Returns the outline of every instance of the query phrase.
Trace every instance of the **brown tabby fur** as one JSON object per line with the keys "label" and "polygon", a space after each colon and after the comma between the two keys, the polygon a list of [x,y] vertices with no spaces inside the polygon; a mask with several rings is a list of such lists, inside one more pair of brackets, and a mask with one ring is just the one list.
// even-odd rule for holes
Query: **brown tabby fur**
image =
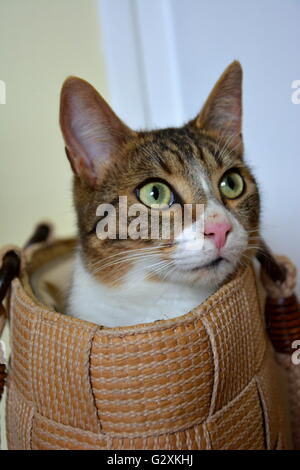
{"label": "brown tabby fur", "polygon": [[[255,180],[251,172],[243,160],[243,144],[240,130],[241,122],[241,106],[237,109],[237,104],[241,99],[241,82],[242,72],[239,63],[233,62],[224,73],[213,90],[202,111],[197,118],[180,128],[136,132],[128,129],[113,113],[100,96],[97,105],[104,107],[109,122],[118,121],[114,127],[114,146],[109,159],[96,168],[85,168],[86,162],[80,160],[80,152],[75,152],[70,142],[65,117],[71,98],[68,94],[71,88],[77,85],[76,79],[71,78],[66,81],[62,93],[61,124],[66,143],[68,155],[75,173],[74,182],[74,200],[77,216],[80,243],[85,264],[90,272],[94,272],[101,282],[117,285],[130,268],[133,262],[112,265],[96,273],[95,267],[104,263],[106,258],[131,249],[148,247],[158,242],[150,240],[99,240],[96,235],[95,228],[97,222],[96,211],[97,206],[102,203],[113,203],[117,209],[119,195],[128,196],[128,205],[138,202],[134,191],[142,182],[151,178],[165,180],[175,191],[183,203],[206,204],[206,196],[195,178],[195,169],[199,168],[208,175],[214,189],[214,196],[232,212],[247,231],[252,231],[248,247],[241,261],[246,263],[255,253],[258,240],[259,224],[259,194]],[[241,196],[233,200],[222,198],[219,189],[219,182],[225,171],[233,168],[239,170],[246,183],[246,189]],[[166,260],[174,248],[171,241],[162,240],[161,257]],[[233,113],[234,119],[227,115],[228,96],[234,96]],[[83,81],[85,87],[92,87]],[[201,270],[199,276],[206,275]]]}

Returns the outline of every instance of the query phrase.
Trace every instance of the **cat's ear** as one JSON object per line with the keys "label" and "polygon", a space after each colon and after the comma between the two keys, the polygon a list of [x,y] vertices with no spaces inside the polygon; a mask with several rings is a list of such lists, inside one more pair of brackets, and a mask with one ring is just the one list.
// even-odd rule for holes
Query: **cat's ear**
{"label": "cat's ear", "polygon": [[101,167],[117,152],[119,147],[128,137],[133,132],[120,120],[105,101],[93,87],[87,82],[81,79],[74,77],[69,77],[64,83],[61,91],[60,114],[60,124],[66,147],[66,152],[74,173],[91,186],[95,186],[101,175]]}
{"label": "cat's ear", "polygon": [[233,148],[242,155],[243,151],[242,128],[242,69],[239,62],[234,61],[226,69],[214,87],[200,113],[192,123],[198,128],[216,136],[224,142],[226,146]]}

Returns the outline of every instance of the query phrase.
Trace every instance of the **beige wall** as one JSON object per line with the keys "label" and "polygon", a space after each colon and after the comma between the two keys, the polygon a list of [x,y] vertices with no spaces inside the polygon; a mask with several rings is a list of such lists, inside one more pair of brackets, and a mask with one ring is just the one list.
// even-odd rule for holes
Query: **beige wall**
{"label": "beige wall", "polygon": [[68,75],[78,75],[92,82],[102,94],[106,95],[106,84],[103,57],[100,45],[100,34],[95,0],[0,0],[1,7],[0,24],[0,80],[5,80],[7,91],[7,100],[5,105],[0,106],[0,244],[10,242],[22,244],[31,232],[35,223],[41,219],[50,219],[54,221],[60,234],[68,234],[74,232],[74,217],[71,202],[71,173],[64,151],[63,143],[58,125],[59,92],[63,81]]}
{"label": "beige wall", "polygon": [[54,222],[60,235],[69,235],[75,232],[75,223],[71,200],[71,172],[66,158],[58,124],[59,93],[63,80],[69,75],[81,76],[91,82],[103,95],[107,96],[104,61],[101,47],[96,0],[0,0],[0,80],[5,81],[7,90],[6,104],[0,104],[0,245],[11,243],[22,245],[30,234],[35,224],[42,219],[49,219]]}

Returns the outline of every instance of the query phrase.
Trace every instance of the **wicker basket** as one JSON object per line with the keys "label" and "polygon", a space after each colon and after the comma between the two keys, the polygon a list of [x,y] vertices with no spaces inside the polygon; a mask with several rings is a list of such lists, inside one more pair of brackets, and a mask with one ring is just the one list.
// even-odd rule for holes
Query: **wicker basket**
{"label": "wicker basket", "polygon": [[106,328],[61,314],[43,303],[32,290],[32,277],[73,255],[74,241],[62,240],[44,243],[22,251],[20,276],[13,280],[7,306],[10,318],[11,354],[9,369],[6,422],[9,449],[283,449],[289,447],[288,433],[283,403],[282,386],[272,347],[266,335],[255,273],[252,267],[243,270],[201,305],[188,314],[173,319],[130,327]]}

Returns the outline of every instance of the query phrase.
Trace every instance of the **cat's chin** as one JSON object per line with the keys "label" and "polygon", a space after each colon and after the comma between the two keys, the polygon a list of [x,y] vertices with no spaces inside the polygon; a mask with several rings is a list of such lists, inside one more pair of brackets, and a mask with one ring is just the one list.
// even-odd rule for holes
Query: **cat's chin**
{"label": "cat's chin", "polygon": [[237,263],[228,260],[223,258],[217,258],[217,259],[207,264],[203,265],[199,265],[199,267],[191,267],[190,269],[186,268],[185,269],[179,268],[173,271],[170,275],[165,277],[167,280],[182,284],[199,285],[197,286],[209,287],[213,286],[217,288],[224,283],[229,276],[236,270]]}

